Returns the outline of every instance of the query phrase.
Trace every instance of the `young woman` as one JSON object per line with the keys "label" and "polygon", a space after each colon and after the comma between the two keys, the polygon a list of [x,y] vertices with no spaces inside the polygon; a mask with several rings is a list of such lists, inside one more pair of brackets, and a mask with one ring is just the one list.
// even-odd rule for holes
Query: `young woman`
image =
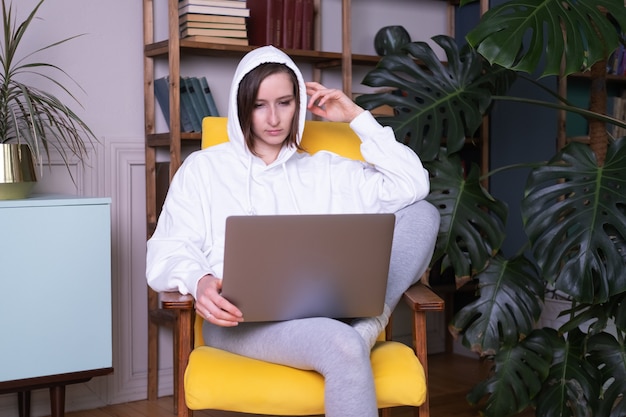
{"label": "young woman", "polygon": [[[369,112],[365,111],[339,90],[328,89],[318,83],[305,83],[299,70],[291,59],[278,49],[268,46],[253,50],[241,60],[232,82],[228,115],[229,142],[196,152],[187,158],[173,179],[154,234],[148,243],[147,276],[149,285],[157,291],[177,290],[195,296],[197,313],[205,318],[204,337],[207,345],[255,358],[299,368],[315,370],[325,377],[325,405],[327,417],[373,417],[378,416],[369,355],[377,337],[387,324],[390,315],[405,290],[418,279],[426,269],[433,250],[439,223],[439,215],[435,208],[423,200],[429,190],[428,175],[414,151],[396,141],[391,129],[378,124]],[[356,212],[389,212],[397,215],[384,313],[379,317],[363,318],[348,322],[322,317],[267,323],[247,323],[238,308],[220,295],[224,251],[225,219],[231,215],[350,213]],[[361,151],[367,163],[345,159],[329,152],[319,152],[314,155],[298,152],[307,110],[330,121],[348,122],[362,140]]]}

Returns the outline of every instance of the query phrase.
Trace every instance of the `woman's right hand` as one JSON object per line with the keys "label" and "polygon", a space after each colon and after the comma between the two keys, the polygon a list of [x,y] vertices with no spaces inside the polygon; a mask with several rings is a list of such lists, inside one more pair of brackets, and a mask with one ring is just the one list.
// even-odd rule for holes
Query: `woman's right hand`
{"label": "woman's right hand", "polygon": [[226,327],[232,327],[243,321],[243,316],[240,310],[221,295],[222,280],[212,275],[208,274],[200,279],[197,286],[195,307],[197,313],[207,321],[213,324]]}

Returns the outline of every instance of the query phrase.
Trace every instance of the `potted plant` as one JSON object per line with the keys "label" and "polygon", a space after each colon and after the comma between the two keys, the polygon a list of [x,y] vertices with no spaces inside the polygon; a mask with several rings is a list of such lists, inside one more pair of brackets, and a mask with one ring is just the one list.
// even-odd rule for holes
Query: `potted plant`
{"label": "potted plant", "polygon": [[[383,93],[358,96],[357,102],[370,109],[385,104],[394,107],[397,115],[380,121],[393,127],[398,139],[410,145],[420,156],[432,175],[430,201],[440,208],[442,222],[433,260],[453,268],[458,286],[472,279],[478,283],[477,299],[457,312],[449,329],[469,348],[493,362],[489,376],[468,395],[469,402],[480,404],[486,416],[509,417],[533,406],[537,416],[626,416],[626,308],[626,145],[626,139],[608,137],[606,122],[626,127],[625,122],[606,116],[606,60],[620,43],[619,33],[626,31],[626,9],[622,0],[539,0],[531,3],[511,0],[489,10],[466,38],[468,44],[461,48],[447,35],[433,38],[447,55],[447,66],[440,63],[432,49],[421,41],[405,45],[403,54],[385,56],[364,79],[366,86],[395,88],[396,94]],[[515,257],[505,257],[500,250],[505,236],[508,208],[485,189],[477,165],[463,171],[460,155],[467,138],[474,134],[496,101],[512,100],[579,113],[589,120],[590,144],[568,143],[549,160],[533,163],[524,188],[520,190],[524,230],[528,237]],[[543,102],[505,95],[514,79],[534,79],[533,74],[566,76],[579,71],[589,72],[592,84],[590,109],[577,108],[553,91],[554,101]],[[555,288],[572,299],[572,307],[563,313],[564,324],[557,330],[537,327],[546,288]],[[486,175],[499,175],[501,168]]]}
{"label": "potted plant", "polygon": [[37,12],[45,0],[40,0],[23,21],[18,24],[13,13],[12,4],[2,0],[2,18],[4,38],[0,48],[0,63],[1,67],[0,82],[0,161],[3,165],[0,171],[0,199],[25,197],[30,191],[35,180],[33,161],[40,164],[45,160],[50,162],[50,155],[53,150],[60,155],[69,171],[69,163],[72,158],[78,158],[82,163],[87,155],[88,148],[96,139],[92,131],[68,105],[51,93],[25,83],[25,79],[39,78],[64,92],[70,99],[80,104],[70,91],[54,74],[69,77],[60,67],[50,63],[34,61],[30,59],[39,52],[49,49],[75,38],[79,35],[51,43],[35,51],[24,55],[20,49],[24,35],[29,30]]}

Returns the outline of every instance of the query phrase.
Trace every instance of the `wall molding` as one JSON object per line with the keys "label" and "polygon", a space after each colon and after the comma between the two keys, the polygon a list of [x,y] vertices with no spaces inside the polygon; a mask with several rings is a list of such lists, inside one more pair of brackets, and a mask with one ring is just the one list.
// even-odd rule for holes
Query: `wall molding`
{"label": "wall molding", "polygon": [[[95,378],[86,383],[68,385],[66,389],[66,411],[93,409],[105,405],[147,399],[147,287],[145,279],[145,245],[146,241],[145,208],[145,154],[143,138],[116,138],[111,140],[102,139],[91,153],[87,167],[83,169],[79,161],[70,161],[69,165],[76,183],[72,182],[62,158],[52,154],[50,164],[43,167],[44,175],[37,185],[36,192],[111,197],[111,209],[112,257],[113,375]],[[173,391],[172,368],[171,332],[165,330],[161,335],[160,373],[159,395],[171,395]],[[51,414],[48,389],[32,391],[31,416],[37,417]],[[0,415],[17,415],[17,394],[0,394]]]}

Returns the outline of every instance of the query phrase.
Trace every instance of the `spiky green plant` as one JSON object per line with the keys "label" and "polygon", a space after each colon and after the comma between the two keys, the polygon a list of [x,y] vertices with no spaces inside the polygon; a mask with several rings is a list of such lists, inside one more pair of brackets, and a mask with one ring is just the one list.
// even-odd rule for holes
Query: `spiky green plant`
{"label": "spiky green plant", "polygon": [[69,88],[55,77],[59,75],[70,80],[77,88],[81,88],[66,72],[54,64],[34,61],[33,57],[38,53],[67,42],[81,35],[77,35],[51,43],[32,52],[23,55],[20,46],[36,15],[44,0],[39,1],[24,21],[18,23],[13,11],[12,3],[2,0],[3,41],[0,45],[0,143],[16,143],[27,144],[37,162],[50,162],[50,152],[54,151],[60,155],[69,171],[69,164],[74,157],[83,162],[87,154],[88,148],[97,140],[92,131],[70,107],[54,95],[41,89],[25,84],[23,80],[37,78],[65,92],[72,102],[81,105]]}

